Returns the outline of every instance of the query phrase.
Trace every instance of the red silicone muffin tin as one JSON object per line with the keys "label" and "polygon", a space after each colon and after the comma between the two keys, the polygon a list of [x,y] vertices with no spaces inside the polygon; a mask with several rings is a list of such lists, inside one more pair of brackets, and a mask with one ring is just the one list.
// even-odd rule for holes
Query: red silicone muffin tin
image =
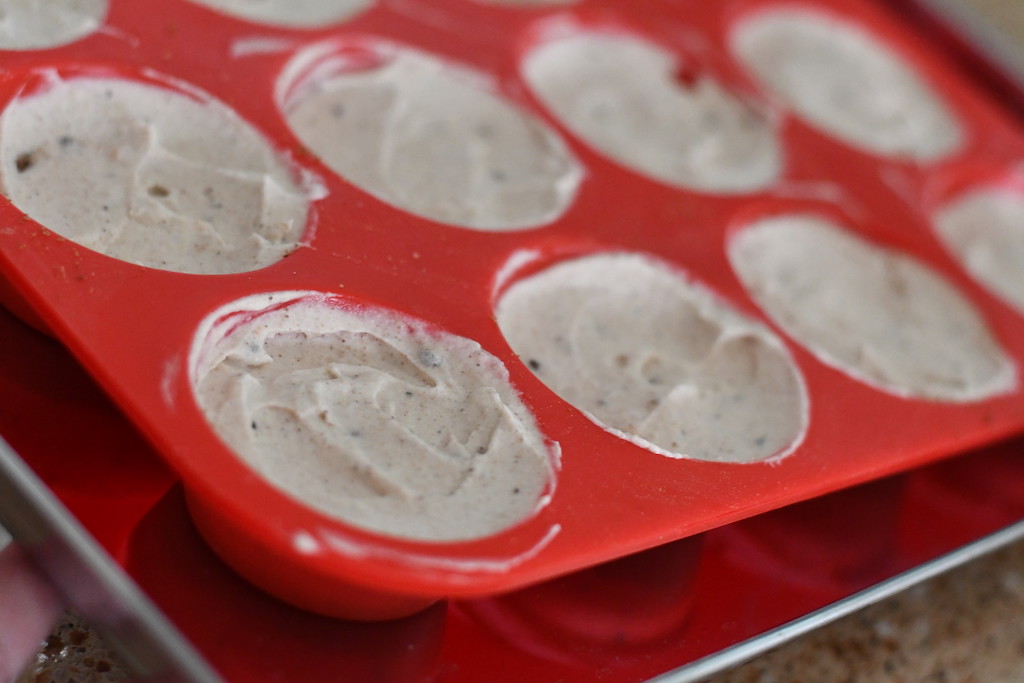
{"label": "red silicone muffin tin", "polygon": [[[185,486],[195,520],[214,549],[243,575],[280,597],[317,612],[371,618],[389,617],[417,609],[440,597],[500,593],[936,459],[1024,429],[1023,389],[987,400],[961,404],[907,399],[880,392],[824,365],[779,329],[806,382],[810,400],[809,430],[798,449],[780,462],[739,465],[668,459],[606,432],[547,389],[511,351],[494,321],[495,298],[509,281],[574,255],[622,250],[651,254],[686,271],[745,313],[770,325],[728,267],[727,235],[753,218],[780,212],[812,212],[831,217],[871,240],[909,252],[941,273],[972,301],[1019,370],[1024,362],[1024,325],[1019,315],[970,279],[940,245],[929,227],[929,215],[951,194],[975,178],[1013,183],[1015,161],[1024,151],[1024,139],[1015,123],[885,10],[869,2],[748,0],[716,3],[582,1],[571,7],[526,10],[479,4],[466,0],[382,1],[351,20],[318,30],[283,29],[246,22],[179,0],[143,3],[113,0],[104,30],[63,48],[2,54],[1,106],[17,96],[43,72],[179,81],[209,93],[250,122],[300,169],[321,177],[328,192],[312,206],[305,244],[284,260],[257,272],[212,276],[178,274],[127,264],[92,252],[56,235],[5,201],[0,207],[0,265],[12,288],[94,376],[157,448]],[[501,360],[544,434],[562,449],[551,503],[514,528],[477,540],[454,543],[420,543],[375,535],[317,514],[258,478],[220,442],[199,411],[190,385],[188,359],[197,327],[212,311],[252,293],[311,290],[397,310],[476,341]],[[586,176],[565,214],[542,227],[492,234],[431,222],[385,204],[338,177],[302,147],[285,123],[275,95],[280,76],[300,49],[348,37],[377,38],[418,49],[487,74],[505,99],[545,120],[566,140]],[[532,98],[518,71],[521,61],[552,21],[631,33],[658,44],[779,116],[785,168],[780,182],[765,191],[725,197],[670,188],[628,171],[596,154]],[[868,29],[908,61],[943,97],[962,123],[968,141],[959,154],[922,165],[860,153],[811,128],[761,91],[731,58],[727,46],[731,26],[749,13],[785,4],[834,13]],[[297,533],[345,540],[312,555],[295,546]],[[233,48],[252,38],[272,38],[273,51],[238,51]],[[821,200],[821,187],[839,200]]]}
{"label": "red silicone muffin tin", "polygon": [[[835,602],[1024,518],[1024,441],[1019,439],[777,510],[501,596],[444,602],[410,617],[381,623],[331,619],[285,605],[250,585],[220,561],[196,531],[174,476],[63,348],[0,311],[0,430],[26,461],[226,681],[308,680],[337,669],[352,681],[639,681],[668,672],[666,680],[702,680],[696,660],[715,653],[714,671],[734,661],[728,648],[752,637],[761,650],[780,643],[772,628],[801,617],[844,610]],[[110,620],[109,610],[89,604],[88,617]]]}

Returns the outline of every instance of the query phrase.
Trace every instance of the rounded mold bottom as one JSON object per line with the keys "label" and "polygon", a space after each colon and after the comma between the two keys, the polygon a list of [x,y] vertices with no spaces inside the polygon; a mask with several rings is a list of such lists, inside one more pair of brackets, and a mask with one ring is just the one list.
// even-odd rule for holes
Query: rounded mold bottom
{"label": "rounded mold bottom", "polygon": [[246,529],[237,528],[232,521],[214,506],[207,504],[195,495],[186,494],[188,509],[199,532],[218,556],[246,580],[275,597],[299,608],[330,617],[364,621],[378,621],[396,619],[423,611],[444,596],[407,595],[375,589],[364,583],[348,582],[337,577],[311,576],[311,572],[300,554],[284,555],[270,552]]}

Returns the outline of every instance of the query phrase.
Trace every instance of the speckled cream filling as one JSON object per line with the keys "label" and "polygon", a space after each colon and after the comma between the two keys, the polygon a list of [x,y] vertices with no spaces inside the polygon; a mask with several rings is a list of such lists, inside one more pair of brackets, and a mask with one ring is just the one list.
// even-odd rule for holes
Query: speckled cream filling
{"label": "speckled cream filling", "polygon": [[100,27],[108,10],[109,0],[0,0],[0,49],[15,50],[43,49],[63,45],[88,36]]}
{"label": "speckled cream filling", "polygon": [[500,298],[496,311],[499,326],[515,352],[549,388],[607,429],[665,455],[723,462],[748,462],[783,457],[801,441],[808,419],[807,396],[797,368],[777,338],[764,326],[733,311],[703,287],[650,258],[636,254],[616,253],[584,257],[564,262],[514,283]]}
{"label": "speckled cream filling", "polygon": [[352,306],[311,293],[281,293],[250,296],[212,314],[198,333],[192,356],[194,394],[209,422],[233,451],[269,482],[300,501],[352,525],[388,535],[428,541],[462,540],[490,535],[526,519],[543,504],[552,484],[557,459],[512,386],[503,365],[473,341],[434,330],[422,322],[382,309]]}
{"label": "speckled cream filling", "polygon": [[969,273],[990,290],[1024,314],[1024,198],[1018,190],[994,188],[980,188],[962,194],[941,208],[933,219],[936,232]]}
{"label": "speckled cream filling", "polygon": [[375,0],[189,0],[194,3],[206,6],[226,14],[255,22],[285,27],[304,28],[314,28],[334,24],[350,18],[372,6]]}
{"label": "speckled cream filling", "polygon": [[370,67],[339,64],[337,69],[320,68],[292,87],[282,103],[286,119],[299,139],[341,177],[393,206],[436,221],[467,228],[497,231],[536,227],[553,221],[567,209],[580,182],[581,170],[557,136],[538,119],[492,93],[484,77],[413,50],[380,43],[372,47],[377,65]]}
{"label": "speckled cream filling", "polygon": [[908,255],[871,243],[823,218],[811,215],[785,215],[758,220],[741,230],[729,243],[729,255],[733,268],[758,304],[786,331],[825,362],[868,384],[901,396],[949,401],[979,400],[1011,390],[1016,385],[1016,369],[970,301],[933,270]]}
{"label": "speckled cream filling", "polygon": [[122,260],[164,270],[206,274],[243,272],[271,265],[295,249],[304,233],[311,191],[297,183],[292,169],[260,134],[225,106],[208,97],[151,84],[111,78],[81,77],[63,80],[54,76],[41,91],[13,100],[0,115],[0,189],[21,210],[46,227],[86,247]]}
{"label": "speckled cream filling", "polygon": [[678,79],[679,60],[662,47],[625,34],[579,33],[540,44],[528,54],[521,68],[527,83],[544,105],[572,131],[597,150],[625,167],[668,184],[706,192],[728,194],[754,191],[772,184],[781,173],[783,155],[773,122],[720,85],[712,76],[705,74],[686,86]]}
{"label": "speckled cream filling", "polygon": [[863,29],[839,17],[807,9],[785,8],[762,11],[740,21],[731,35],[731,50],[753,77],[815,127],[851,146],[877,154],[929,162],[954,153],[964,145],[965,137],[959,122],[934,90],[900,56]]}

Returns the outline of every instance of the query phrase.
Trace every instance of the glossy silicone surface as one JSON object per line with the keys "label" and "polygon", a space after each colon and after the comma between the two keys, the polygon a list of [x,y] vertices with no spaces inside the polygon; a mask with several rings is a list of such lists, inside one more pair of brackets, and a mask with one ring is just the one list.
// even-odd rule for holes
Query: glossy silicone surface
{"label": "glossy silicone surface", "polygon": [[[227,562],[267,589],[313,610],[362,617],[386,617],[411,611],[441,596],[481,596],[505,592],[937,459],[1018,432],[1024,425],[1024,390],[966,405],[910,400],[876,391],[825,365],[781,332],[808,385],[811,423],[801,447],[779,463],[732,465],[665,458],[607,433],[551,393],[510,350],[493,320],[494,299],[509,281],[571,256],[618,249],[655,254],[701,280],[743,312],[767,322],[728,267],[724,249],[730,233],[756,217],[789,211],[821,213],[880,243],[907,251],[943,274],[971,300],[1020,369],[1024,364],[1023,319],[968,278],[934,238],[927,218],[952,192],[980,180],[1017,184],[1014,167],[1024,148],[1019,126],[894,15],[870,2],[827,0],[800,2],[860,23],[890,45],[941,92],[966,130],[966,148],[947,159],[923,166],[859,153],[811,129],[757,89],[724,48],[733,21],[776,3],[765,0],[715,3],[583,1],[569,8],[522,10],[457,0],[387,1],[343,24],[315,30],[282,29],[231,19],[180,0],[140,3],[114,0],[104,30],[65,48],[1,54],[0,103],[4,105],[52,69],[67,77],[96,74],[183,82],[218,97],[256,127],[301,169],[322,178],[328,195],[315,203],[305,245],[276,265],[252,273],[202,277],[152,270],[103,257],[53,234],[5,202],[0,206],[0,267],[12,285],[154,445],[173,475],[151,458],[132,455],[143,446],[120,425],[114,430],[131,445],[97,449],[125,466],[79,460],[58,466],[52,485],[76,481],[65,494],[84,519],[105,520],[96,533],[134,567],[152,592],[172,578],[147,578],[159,551],[187,557],[212,578],[188,583],[188,590],[213,591],[223,579],[244,603],[321,624],[254,594],[218,570],[185,522],[178,491],[151,507],[174,481],[181,480],[203,532]],[[254,476],[213,434],[193,400],[187,363],[196,327],[212,310],[248,294],[280,290],[317,290],[393,308],[477,341],[502,361],[545,434],[561,446],[562,466],[550,504],[524,523],[488,538],[462,543],[426,544],[375,536],[312,512]],[[487,74],[498,92],[559,130],[586,173],[568,212],[543,228],[490,234],[434,223],[391,208],[340,179],[302,148],[290,132],[278,107],[277,83],[292,58],[303,48],[369,35],[417,47]],[[777,116],[786,151],[783,178],[769,190],[744,196],[716,197],[663,186],[630,173],[590,151],[530,96],[519,74],[520,60],[554,23],[579,27],[613,27],[656,42]],[[428,622],[441,620],[441,606],[395,628],[434,634],[410,653],[425,657],[441,645]],[[295,545],[298,533],[345,541],[308,555]],[[676,580],[692,579],[681,550],[662,550]],[[51,419],[63,422],[89,419],[56,410]],[[457,608],[453,624],[473,610]],[[353,595],[372,597],[353,605]]]}
{"label": "glossy silicone surface", "polygon": [[174,475],[59,344],[33,331],[0,309],[0,430],[31,466],[227,681],[303,680],[336,669],[354,681],[591,681],[595,679],[628,683],[670,671],[795,619],[1024,517],[1024,444],[1019,440],[787,508],[498,597],[438,604],[415,616],[386,623],[359,623],[320,617],[281,603],[249,585],[215,556],[195,530]]}

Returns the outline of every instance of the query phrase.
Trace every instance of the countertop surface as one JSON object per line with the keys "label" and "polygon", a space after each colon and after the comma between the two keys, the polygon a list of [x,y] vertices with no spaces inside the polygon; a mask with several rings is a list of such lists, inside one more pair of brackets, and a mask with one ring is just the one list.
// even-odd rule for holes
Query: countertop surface
{"label": "countertop surface", "polygon": [[1018,0],[957,0],[960,4],[965,5],[987,17],[1013,40],[1018,43],[1024,43],[1024,4]]}
{"label": "countertop surface", "polygon": [[732,670],[709,679],[709,683],[765,683],[789,681],[856,681],[1013,682],[1024,680],[1024,542],[1017,543],[922,584],[793,641]]}

